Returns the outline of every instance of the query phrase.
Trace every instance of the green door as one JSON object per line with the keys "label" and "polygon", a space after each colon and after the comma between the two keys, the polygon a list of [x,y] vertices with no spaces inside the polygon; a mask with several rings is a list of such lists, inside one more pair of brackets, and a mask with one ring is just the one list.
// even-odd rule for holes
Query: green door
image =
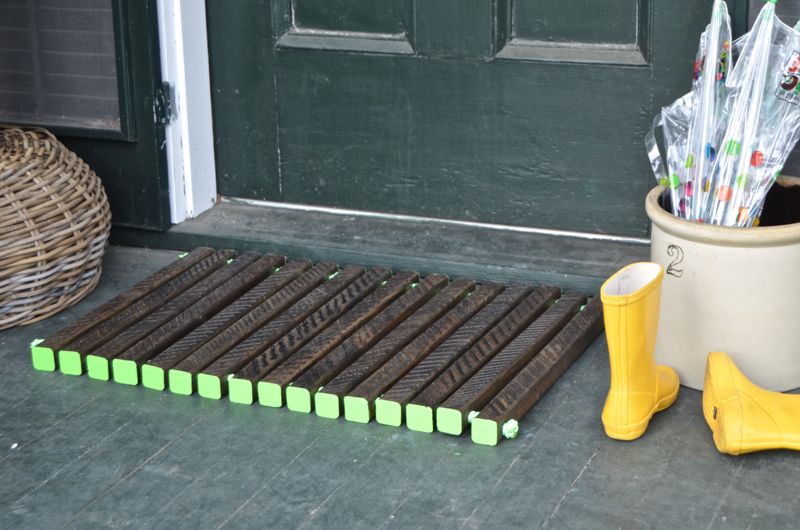
{"label": "green door", "polygon": [[[644,237],[648,230],[642,201],[653,182],[642,140],[658,108],[688,90],[697,40],[710,11],[711,0],[380,0],[254,0],[246,2],[207,0],[218,188],[226,196],[470,221]],[[746,20],[746,1],[729,2],[739,19]]]}
{"label": "green door", "polygon": [[169,227],[170,213],[163,124],[158,123],[156,97],[161,88],[156,0],[5,0],[0,5],[0,122],[47,127],[89,164],[102,180],[111,204],[114,225],[159,230]]}

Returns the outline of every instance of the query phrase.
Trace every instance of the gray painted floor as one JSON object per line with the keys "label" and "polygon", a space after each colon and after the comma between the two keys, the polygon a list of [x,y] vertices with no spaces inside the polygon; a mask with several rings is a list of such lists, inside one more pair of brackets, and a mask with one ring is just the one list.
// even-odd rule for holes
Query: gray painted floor
{"label": "gray painted floor", "polygon": [[521,422],[520,438],[492,448],[473,445],[468,439],[429,435],[376,425],[358,425],[289,412],[178,396],[77,377],[37,372],[30,367],[28,344],[33,338],[45,336],[175,258],[175,252],[112,247],[107,254],[104,276],[98,289],[79,305],[44,322],[0,334],[0,528],[104,527],[211,528],[287,527],[324,528],[440,527],[663,528],[760,528],[797,527],[800,510],[800,456],[785,451],[734,458],[717,454],[701,414],[699,392],[683,389],[676,405],[655,417],[646,436],[629,444],[605,438],[599,418],[608,378],[604,338],[599,339]]}

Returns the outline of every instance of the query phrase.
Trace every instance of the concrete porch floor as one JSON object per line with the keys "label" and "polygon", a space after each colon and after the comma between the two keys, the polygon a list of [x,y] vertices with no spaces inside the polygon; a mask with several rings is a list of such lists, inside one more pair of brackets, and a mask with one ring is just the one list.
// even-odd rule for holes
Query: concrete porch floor
{"label": "concrete porch floor", "polygon": [[28,345],[33,338],[44,337],[176,258],[177,252],[111,246],[106,255],[104,275],[96,291],[78,305],[46,321],[0,333],[0,528],[107,527],[166,528],[306,528],[459,527],[646,528],[761,528],[796,527],[800,506],[800,456],[782,451],[734,458],[718,454],[702,417],[699,392],[683,389],[675,406],[656,416],[644,438],[627,444],[605,438],[599,416],[608,382],[607,350],[602,335],[521,422],[520,437],[493,448],[474,445],[468,439],[424,434],[372,424],[360,425],[278,410],[186,397],[54,373],[40,373],[31,369]]}

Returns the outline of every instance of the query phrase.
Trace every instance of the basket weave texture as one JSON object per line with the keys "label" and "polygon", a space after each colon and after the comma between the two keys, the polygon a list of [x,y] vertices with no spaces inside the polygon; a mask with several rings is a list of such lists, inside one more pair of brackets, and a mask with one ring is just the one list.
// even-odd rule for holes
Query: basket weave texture
{"label": "basket weave texture", "polygon": [[99,179],[89,166],[57,140],[50,132],[42,129],[23,130],[18,128],[0,126],[0,329],[31,323],[48,317],[78,302],[95,288],[100,278],[102,258],[109,234],[111,216],[106,194]]}

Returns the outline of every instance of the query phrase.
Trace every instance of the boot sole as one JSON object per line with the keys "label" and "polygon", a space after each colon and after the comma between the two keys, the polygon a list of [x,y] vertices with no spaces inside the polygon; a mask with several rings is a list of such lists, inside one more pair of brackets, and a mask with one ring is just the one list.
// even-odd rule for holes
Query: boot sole
{"label": "boot sole", "polygon": [[604,423],[606,435],[614,439],[625,441],[630,441],[641,437],[647,429],[650,421],[655,414],[668,408],[676,401],[680,390],[680,385],[678,385],[673,393],[663,398],[657,402],[645,419],[635,424],[623,426],[615,426]]}

